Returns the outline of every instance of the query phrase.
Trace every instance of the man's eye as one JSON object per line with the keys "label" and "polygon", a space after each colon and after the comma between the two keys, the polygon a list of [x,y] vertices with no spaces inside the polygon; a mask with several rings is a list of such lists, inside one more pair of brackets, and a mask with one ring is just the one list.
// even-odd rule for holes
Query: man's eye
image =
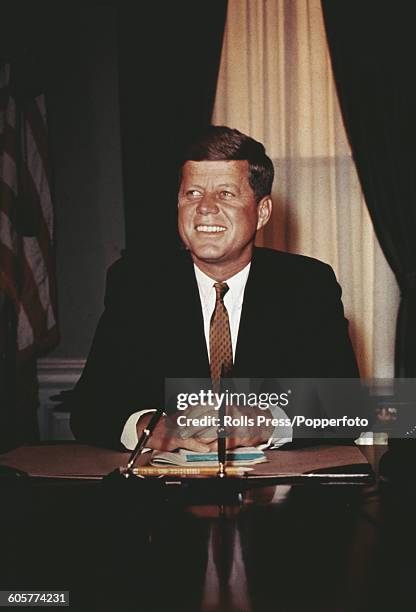
{"label": "man's eye", "polygon": [[230,199],[234,197],[234,193],[231,192],[227,190],[222,190],[220,193],[221,197],[224,199]]}
{"label": "man's eye", "polygon": [[196,189],[191,189],[187,191],[186,192],[186,196],[189,198],[197,198],[202,196],[200,195],[202,195],[200,191]]}

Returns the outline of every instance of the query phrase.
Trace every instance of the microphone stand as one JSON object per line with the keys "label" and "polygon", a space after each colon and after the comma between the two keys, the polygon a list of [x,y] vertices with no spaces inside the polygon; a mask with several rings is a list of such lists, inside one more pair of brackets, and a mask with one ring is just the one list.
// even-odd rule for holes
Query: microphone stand
{"label": "microphone stand", "polygon": [[219,466],[218,469],[218,477],[223,479],[226,475],[226,432],[224,423],[225,411],[225,407],[221,406],[219,412],[220,425],[217,430],[218,459]]}
{"label": "microphone stand", "polygon": [[[224,419],[226,414],[226,406],[222,401],[219,411],[219,419],[220,423],[217,429],[218,466],[218,471],[217,476],[220,478],[224,478],[226,475],[226,431]],[[222,386],[222,382],[224,375],[224,364],[221,373],[221,377],[217,384],[213,385],[215,391],[220,391]]]}

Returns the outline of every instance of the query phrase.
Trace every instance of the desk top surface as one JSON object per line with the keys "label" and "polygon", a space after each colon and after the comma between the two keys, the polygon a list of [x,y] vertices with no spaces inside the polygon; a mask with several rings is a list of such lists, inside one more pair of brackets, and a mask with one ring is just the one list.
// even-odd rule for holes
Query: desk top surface
{"label": "desk top surface", "polygon": [[[15,468],[33,476],[60,477],[102,477],[116,468],[127,464],[129,454],[80,444],[69,444],[51,444],[21,447],[4,454],[0,455],[0,464]],[[255,465],[253,474],[263,475],[303,473],[330,468],[336,468],[346,465],[350,466],[364,464],[367,460],[363,452],[356,446],[335,445],[331,446],[308,447],[295,450],[278,450],[266,452],[268,462]],[[145,453],[140,459],[139,463],[144,464],[150,460],[150,453]]]}
{"label": "desk top surface", "polygon": [[[416,609],[413,581],[416,549],[415,506],[376,484],[369,486],[272,486],[250,491],[225,507],[199,503],[185,506],[180,500],[150,499],[119,495],[115,489],[102,487],[96,482],[81,482],[66,486],[66,481],[48,485],[22,483],[17,479],[1,486],[0,523],[0,588],[5,589],[65,589],[71,591],[71,610],[106,610],[111,611],[252,612],[278,609],[287,612],[359,612]],[[126,455],[110,457],[111,451],[99,452],[101,469],[106,471]],[[97,463],[96,449],[73,445],[72,450],[82,454],[83,460]],[[384,448],[365,447],[364,451],[374,468]],[[33,459],[33,447],[24,452],[25,460]],[[50,447],[49,460],[57,455],[58,448]]]}

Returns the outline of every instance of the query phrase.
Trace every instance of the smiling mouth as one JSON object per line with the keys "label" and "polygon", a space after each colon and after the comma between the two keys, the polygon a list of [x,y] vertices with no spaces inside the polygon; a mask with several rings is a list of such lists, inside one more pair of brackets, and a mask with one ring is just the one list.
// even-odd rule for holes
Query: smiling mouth
{"label": "smiling mouth", "polygon": [[227,228],[217,225],[199,225],[195,227],[196,232],[209,233],[220,233],[225,232]]}

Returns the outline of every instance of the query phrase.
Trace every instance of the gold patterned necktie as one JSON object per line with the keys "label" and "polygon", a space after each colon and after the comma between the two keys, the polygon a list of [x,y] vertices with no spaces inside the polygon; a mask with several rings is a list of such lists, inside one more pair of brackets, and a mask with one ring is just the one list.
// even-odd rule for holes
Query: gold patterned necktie
{"label": "gold patterned necktie", "polygon": [[210,323],[210,334],[209,338],[210,348],[210,364],[211,378],[214,391],[219,391],[221,377],[228,376],[231,372],[233,361],[233,356],[228,313],[223,301],[223,299],[229,288],[226,283],[215,283],[214,286],[216,293],[216,302]]}

